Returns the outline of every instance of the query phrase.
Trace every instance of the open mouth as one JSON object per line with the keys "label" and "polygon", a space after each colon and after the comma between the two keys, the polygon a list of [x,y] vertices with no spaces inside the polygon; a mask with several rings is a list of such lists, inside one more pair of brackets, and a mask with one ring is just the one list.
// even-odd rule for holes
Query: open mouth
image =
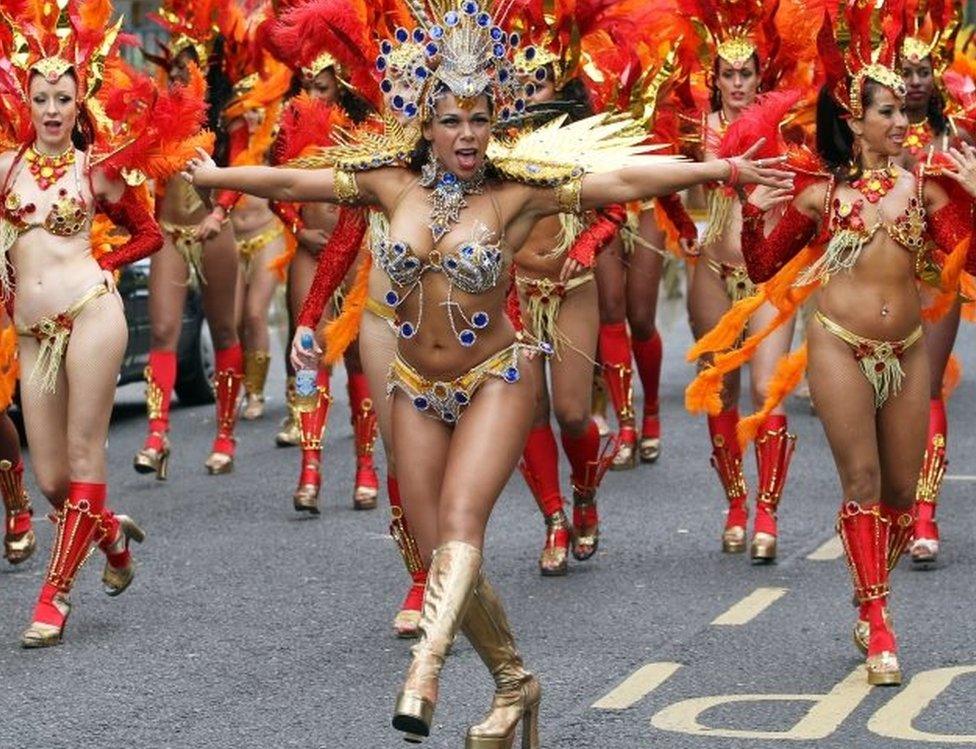
{"label": "open mouth", "polygon": [[43,123],[44,128],[49,132],[57,132],[61,127],[61,122],[56,120],[45,120]]}
{"label": "open mouth", "polygon": [[475,169],[477,161],[477,149],[472,148],[470,149],[459,149],[455,151],[458,164],[461,170],[468,171]]}

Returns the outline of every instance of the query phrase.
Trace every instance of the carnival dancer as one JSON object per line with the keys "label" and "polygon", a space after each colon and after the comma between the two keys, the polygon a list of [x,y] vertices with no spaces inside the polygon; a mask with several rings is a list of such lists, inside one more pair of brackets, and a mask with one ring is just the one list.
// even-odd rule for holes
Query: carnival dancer
{"label": "carnival dancer", "polygon": [[[962,114],[961,104],[953,100],[952,91],[945,83],[944,74],[951,59],[958,27],[959,9],[952,3],[934,3],[927,7],[920,7],[910,16],[913,24],[900,49],[900,64],[907,88],[905,103],[909,123],[904,143],[903,166],[909,170],[932,153],[944,152],[952,145],[959,146],[961,139],[972,143],[972,138],[956,124],[951,114]],[[923,311],[923,339],[929,362],[930,391],[928,440],[917,487],[915,537],[910,548],[912,562],[928,565],[936,561],[939,549],[939,532],[935,516],[943,479],[948,463],[948,423],[943,383],[960,323],[962,301],[957,294],[948,310],[930,308]],[[923,294],[932,299],[923,286]]]}
{"label": "carnival dancer", "polygon": [[[93,543],[107,555],[102,578],[106,593],[116,596],[129,586],[135,573],[128,543],[143,540],[143,533],[129,517],[114,514],[107,506],[105,446],[119,368],[125,351],[127,336],[122,304],[115,287],[115,269],[157,251],[163,240],[146,202],[120,178],[123,174],[134,183],[166,172],[147,169],[146,153],[181,159],[178,143],[166,139],[199,128],[199,121],[181,97],[155,93],[151,81],[124,66],[117,52],[121,19],[111,24],[112,6],[101,2],[71,2],[64,4],[25,5],[20,16],[0,15],[6,32],[0,38],[13,40],[17,50],[2,50],[9,65],[0,79],[6,132],[21,141],[0,156],[0,197],[2,233],[0,278],[7,306],[14,306],[14,278],[17,282],[14,318],[24,374],[21,390],[23,413],[37,484],[56,509],[57,527],[51,559],[30,626],[21,637],[25,648],[45,647],[60,642],[71,607],[67,595]],[[129,241],[96,259],[94,252],[103,244],[92,236],[92,220],[97,211],[129,235]]]}
{"label": "carnival dancer", "polygon": [[[209,196],[199,194],[179,179],[156,186],[159,221],[164,233],[164,248],[151,259],[149,284],[150,352],[146,376],[148,433],[143,446],[135,455],[133,464],[137,473],[154,473],[158,480],[166,480],[170,455],[170,404],[177,376],[177,349],[188,288],[192,285],[198,286],[215,351],[216,435],[204,467],[211,476],[232,472],[237,441],[234,435],[244,371],[243,353],[238,337],[235,316],[238,263],[233,234],[225,208],[218,204],[208,209]],[[210,128],[218,133],[217,155],[222,164],[227,158],[226,133],[219,130],[219,117],[230,95],[230,86],[222,68],[222,43],[214,30],[221,0],[206,0],[190,3],[185,0],[171,0],[152,18],[172,35],[161,57],[147,56],[162,67],[173,85],[188,85],[199,70],[207,77],[208,86],[199,93],[208,99]]]}
{"label": "carnival dancer", "polygon": [[[430,61],[413,73],[423,84],[417,98],[393,98],[394,106],[420,118],[422,136],[415,144],[391,143],[384,149],[373,139],[333,168],[296,170],[250,167],[219,169],[203,153],[187,165],[187,177],[202,187],[237,189],[274,199],[377,204],[389,218],[390,231],[377,256],[394,285],[386,303],[396,308],[399,342],[387,389],[393,400],[393,444],[406,511],[423,557],[430,559],[419,643],[394,715],[394,726],[414,739],[429,734],[437,695],[438,676],[454,634],[462,628],[495,678],[496,696],[486,721],[468,730],[468,747],[510,744],[520,722],[527,746],[538,747],[539,684],[524,667],[500,603],[481,572],[483,538],[491,508],[514,469],[533,419],[536,387],[526,360],[538,346],[516,336],[504,313],[512,248],[521,246],[539,217],[672,193],[708,179],[758,182],[786,188],[789,182],[773,161],[753,161],[747,157],[709,163],[679,163],[667,157],[636,156],[643,135],[625,120],[588,119],[559,129],[554,122],[511,142],[491,141],[492,123],[524,110],[525,98],[511,62],[516,39],[473,0],[466,0],[460,8],[420,13],[416,30],[397,29],[395,41],[423,43]],[[303,361],[313,363],[317,357],[299,340],[295,342]],[[383,70],[394,44],[385,43],[378,65]],[[407,152],[414,168],[392,166]],[[536,157],[547,154],[544,170]]]}
{"label": "carnival dancer", "polygon": [[[782,69],[781,63],[768,57],[779,46],[770,31],[776,28],[770,17],[781,4],[714,3],[704,0],[691,12],[710,32],[712,59],[707,63],[710,74],[709,112],[700,116],[700,140],[705,161],[717,158],[726,129],[753,103],[760,88],[771,91]],[[709,221],[701,243],[701,255],[690,285],[688,301],[692,327],[696,340],[704,338],[736,302],[748,298],[756,300],[749,316],[749,330],[761,330],[773,320],[777,310],[762,301],[746,271],[740,239],[741,209],[727,186],[711,185],[708,190]],[[711,461],[727,498],[728,510],[721,538],[723,553],[742,553],[747,549],[748,491],[743,469],[743,457],[736,437],[740,373],[736,370],[728,374],[722,390],[722,411],[707,416],[712,451]],[[776,559],[778,547],[778,509],[785,488],[795,437],[789,433],[786,412],[780,406],[768,415],[756,444],[758,482],[752,538],[748,545],[752,561],[766,564]],[[750,395],[755,408],[762,404],[770,388],[776,362],[791,349],[793,320],[768,337],[750,359]],[[701,359],[698,366],[707,366],[707,359]]]}
{"label": "carnival dancer", "polygon": [[[842,10],[845,48],[834,37],[834,25],[827,16],[819,40],[827,80],[818,102],[816,135],[820,160],[797,152],[792,165],[797,171],[796,191],[755,189],[743,210],[742,244],[751,280],[764,283],[766,297],[774,300],[785,316],[812,293],[816,309],[807,327],[808,381],[837,466],[844,499],[836,521],[860,606],[854,639],[866,654],[867,682],[876,685],[899,685],[901,678],[895,635],[887,612],[889,573],[911,538],[915,493],[925,442],[929,363],[921,342],[921,308],[915,273],[925,265],[932,240],[947,257],[941,273],[942,295],[956,295],[960,265],[976,270],[976,252],[970,250],[972,199],[976,194],[976,150],[948,151],[946,168],[920,168],[913,174],[896,165],[909,124],[903,110],[906,93],[905,80],[891,69],[900,40],[902,16],[895,8],[852,5]],[[806,359],[802,351],[783,361],[781,392],[770,394],[759,413],[747,420],[753,427],[798,380]],[[765,236],[764,211],[788,203],[780,222]],[[721,378],[728,356],[717,355],[713,380]]]}
{"label": "carnival dancer", "polygon": [[[366,0],[310,0],[287,9],[268,27],[267,42],[273,54],[292,69],[309,95],[327,104],[340,106],[347,124],[360,121],[381,101],[378,85],[371,75],[372,59],[367,52],[373,47]],[[298,484],[293,496],[295,510],[319,515],[322,445],[332,399],[329,388],[330,366],[319,364],[315,394],[300,403],[297,394],[291,396],[302,452]],[[379,483],[373,461],[377,419],[374,402],[356,347],[349,347],[344,352],[356,455],[356,470],[353,497],[353,509],[370,510],[376,508]],[[288,265],[289,314],[293,329],[310,321],[298,319],[313,280],[318,255],[337,226],[339,213],[335,206],[307,203],[298,207],[294,222],[298,246]],[[321,146],[329,142],[330,128],[312,134]],[[282,143],[281,148],[288,152],[297,150]],[[297,117],[294,111],[285,116]]]}
{"label": "carnival dancer", "polygon": [[36,548],[36,537],[32,527],[33,512],[29,497],[23,485],[24,466],[20,448],[20,435],[8,411],[13,399],[19,375],[17,356],[17,333],[5,311],[0,311],[0,491],[4,506],[4,557],[11,565],[18,565],[31,557]]}

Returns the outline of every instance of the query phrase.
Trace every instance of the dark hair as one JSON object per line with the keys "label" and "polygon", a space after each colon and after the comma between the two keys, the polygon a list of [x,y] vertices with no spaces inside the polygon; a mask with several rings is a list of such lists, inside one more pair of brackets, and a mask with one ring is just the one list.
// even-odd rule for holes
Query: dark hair
{"label": "dark hair", "polygon": [[572,107],[569,118],[571,122],[586,118],[594,113],[591,99],[585,86],[579,77],[574,77],[566,82],[557,92],[557,100],[569,103]]}
{"label": "dark hair", "polygon": [[[856,180],[861,174],[861,164],[854,156],[854,134],[848,122],[849,113],[836,102],[828,87],[824,86],[819,93],[816,120],[816,143],[818,152],[838,180]],[[861,109],[865,110],[874,103],[876,92],[885,86],[868,78],[864,84],[861,95]]]}
{"label": "dark hair", "polygon": [[[208,110],[207,117],[207,126],[215,135],[213,159],[220,166],[227,166],[229,162],[229,134],[221,121],[223,112],[233,97],[233,85],[224,71],[224,37],[220,34],[216,34],[208,59],[208,66],[206,71],[207,99]],[[190,46],[186,50],[197,64],[201,63],[194,47]]]}
{"label": "dark hair", "polygon": [[942,93],[938,88],[934,88],[929,100],[926,116],[934,134],[941,137],[948,129],[948,121],[945,114],[945,101]]}
{"label": "dark hair", "polygon": [[[711,111],[716,112],[722,109],[722,100],[720,91],[717,83],[719,76],[720,59],[717,54],[714,60],[710,85],[710,105]],[[750,59],[754,64],[757,77],[761,71],[760,59],[757,52],[754,51]]]}

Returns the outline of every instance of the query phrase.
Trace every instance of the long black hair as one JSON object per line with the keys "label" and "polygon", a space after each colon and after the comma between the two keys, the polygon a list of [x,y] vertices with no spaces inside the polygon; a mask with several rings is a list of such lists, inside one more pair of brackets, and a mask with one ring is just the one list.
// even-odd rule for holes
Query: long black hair
{"label": "long black hair", "polygon": [[928,103],[926,117],[932,130],[935,135],[940,136],[944,134],[948,129],[948,120],[945,114],[945,101],[942,92],[936,87],[934,87]]}
{"label": "long black hair", "polygon": [[[722,102],[721,93],[718,86],[718,82],[720,65],[720,58],[716,54],[713,64],[710,86],[710,95],[709,99],[711,111],[716,113],[722,109]],[[750,59],[753,62],[757,79],[761,70],[759,54],[754,51]]]}
{"label": "long black hair", "polygon": [[[861,176],[862,171],[859,159],[855,157],[854,148],[855,136],[849,124],[849,113],[836,102],[828,87],[824,86],[818,96],[816,123],[816,143],[818,152],[838,180],[854,180]],[[884,86],[868,78],[864,83],[861,94],[862,111],[866,111],[873,103],[878,90]]]}

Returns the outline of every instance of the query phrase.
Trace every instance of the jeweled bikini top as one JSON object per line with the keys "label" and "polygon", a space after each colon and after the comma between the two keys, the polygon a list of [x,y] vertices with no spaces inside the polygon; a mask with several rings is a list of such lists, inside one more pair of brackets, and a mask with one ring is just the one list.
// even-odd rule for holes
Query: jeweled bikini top
{"label": "jeweled bikini top", "polygon": [[91,211],[83,195],[82,187],[81,164],[76,162],[73,169],[76,192],[73,196],[65,187],[58,188],[58,197],[51,205],[46,216],[41,220],[37,215],[37,209],[34,203],[24,203],[20,195],[12,189],[20,170],[18,168],[22,162],[19,157],[12,165],[0,197],[0,215],[19,235],[36,228],[42,228],[54,235],[64,237],[76,235],[86,229],[91,218]]}
{"label": "jeweled bikini top", "polygon": [[[477,311],[469,316],[452,297],[455,288],[467,294],[476,295],[488,292],[497,285],[504,265],[503,240],[492,241],[493,233],[483,224],[477,223],[468,241],[459,243],[453,251],[444,254],[435,246],[423,259],[415,254],[408,243],[392,239],[388,234],[377,238],[373,250],[375,260],[388,276],[393,285],[401,288],[387,293],[385,301],[391,307],[397,310],[416,290],[420,297],[420,310],[415,321],[398,321],[398,336],[408,339],[414,337],[420,328],[423,312],[423,276],[428,273],[442,273],[449,283],[447,299],[440,304],[445,307],[452,328],[460,344],[466,347],[474,345],[477,339],[476,331],[486,328],[491,320],[487,312]],[[500,212],[492,194],[491,199],[501,222]]]}

